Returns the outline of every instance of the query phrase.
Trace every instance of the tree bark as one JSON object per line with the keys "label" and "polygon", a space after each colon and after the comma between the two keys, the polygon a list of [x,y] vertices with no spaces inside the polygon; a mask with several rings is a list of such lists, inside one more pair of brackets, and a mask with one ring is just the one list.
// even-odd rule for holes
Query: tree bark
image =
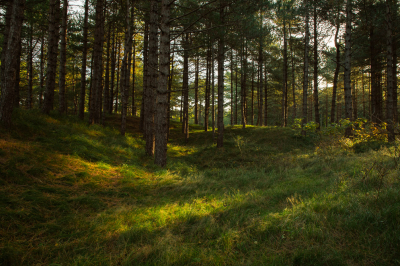
{"label": "tree bark", "polygon": [[[222,32],[219,37],[218,50],[218,129],[217,148],[223,148],[224,128],[224,120],[223,122],[224,114],[224,60],[225,62],[224,53],[225,55],[224,48],[225,50],[224,43],[224,36],[225,32],[222,28]],[[220,24],[224,26],[224,12],[223,1],[221,1],[220,12]]]}
{"label": "tree bark", "polygon": [[315,115],[315,121],[317,124],[317,130],[320,130],[321,125],[319,109],[319,105],[318,84],[318,32],[317,28],[318,24],[317,21],[318,17],[317,16],[317,12],[316,3],[314,3],[314,85],[314,91],[313,95]]}
{"label": "tree bark", "polygon": [[110,57],[112,61],[112,52],[110,56],[111,34],[112,28],[112,24],[110,21],[109,24],[107,39],[107,43],[106,62],[105,76],[104,87],[104,93],[103,120],[105,119],[105,113],[109,113],[110,107]]}
{"label": "tree bark", "polygon": [[160,27],[161,31],[160,42],[160,58],[159,56],[160,67],[159,78],[157,90],[156,119],[155,153],[155,164],[164,167],[167,162],[167,139],[168,125],[167,121],[168,111],[168,77],[170,64],[169,60],[170,50],[170,28],[169,24],[170,16],[170,9],[169,4],[170,0],[161,0],[161,20]]}
{"label": "tree bark", "polygon": [[54,97],[55,85],[57,62],[58,46],[59,34],[58,30],[59,26],[59,17],[58,19],[60,8],[60,0],[50,0],[49,15],[49,24],[48,47],[47,63],[46,84],[46,88],[44,96],[44,100],[42,108],[42,113],[48,114],[54,107]]}
{"label": "tree bark", "polygon": [[29,37],[28,56],[28,70],[27,68],[28,76],[28,90],[27,107],[28,109],[32,109],[33,107],[33,24],[31,24],[30,27]]}
{"label": "tree bark", "polygon": [[66,112],[67,107],[66,94],[66,80],[65,82],[66,74],[66,63],[67,57],[66,59],[67,41],[67,33],[68,11],[68,0],[63,0],[62,22],[61,25],[61,32],[60,39],[61,37],[60,54],[59,77],[59,113],[61,114],[65,114]]}
{"label": "tree bark", "polygon": [[[351,38],[352,24],[351,26],[352,20],[352,0],[347,0],[346,7],[346,22],[345,45],[345,65],[344,82],[345,104],[345,111],[346,119],[353,120],[352,100],[351,75]],[[348,127],[345,132],[345,136],[350,137],[352,133],[352,128]]]}
{"label": "tree bark", "polygon": [[85,105],[86,89],[86,74],[87,54],[87,50],[88,28],[88,10],[89,0],[85,0],[85,12],[84,16],[83,37],[83,53],[82,60],[81,81],[80,93],[79,112],[79,117],[82,121],[84,118]]}
{"label": "tree bark", "polygon": [[188,99],[189,83],[189,50],[188,52],[189,46],[189,33],[185,33],[185,39],[182,40],[184,45],[183,47],[184,51],[183,60],[184,60],[183,65],[183,82],[182,86],[183,98],[183,116],[182,131],[184,135],[185,141],[186,142],[188,141],[189,135],[189,119],[188,114],[189,116],[188,107],[189,103]]}
{"label": "tree bark", "polygon": [[283,62],[283,88],[282,109],[282,115],[283,121],[282,126],[285,127],[287,126],[287,120],[288,114],[287,116],[288,99],[287,101],[288,95],[288,77],[287,79],[288,73],[287,68],[288,63],[287,54],[287,47],[286,26],[286,21],[284,17],[283,27],[284,37]]}
{"label": "tree bark", "polygon": [[14,91],[16,80],[17,63],[18,51],[18,47],[21,41],[21,33],[25,4],[25,0],[14,0],[11,2],[7,3],[6,10],[6,22],[1,58],[1,64],[0,81],[1,85],[0,108],[0,124],[7,128],[11,126],[14,101]]}
{"label": "tree bark", "polygon": [[[305,10],[306,15],[305,26],[305,38],[304,59],[304,64],[303,91],[303,107],[302,114],[303,118],[302,123],[302,128],[304,127],[307,122],[307,116],[308,112],[307,111],[308,91],[308,58],[309,38],[309,17],[308,4],[308,0],[304,0],[306,11]],[[305,130],[302,130],[302,135],[306,136],[306,134]]]}
{"label": "tree bark", "polygon": [[149,21],[145,20],[144,30],[143,57],[143,81],[142,100],[140,118],[140,129],[143,133],[144,134],[144,138],[146,139],[145,120],[145,104],[147,103],[148,89],[149,91],[148,82],[148,43],[149,27],[148,22]]}
{"label": "tree bark", "polygon": [[391,6],[392,4],[390,0],[386,0],[386,16],[387,34],[386,39],[387,37],[387,86],[386,113],[387,117],[386,118],[388,134],[388,141],[391,142],[395,141],[394,126],[394,121],[393,98],[394,94],[393,81],[393,44],[392,27],[392,23]]}
{"label": "tree bark", "polygon": [[336,66],[333,83],[332,97],[331,116],[331,123],[333,123],[337,120],[335,120],[337,91],[338,80],[340,69],[340,46],[338,40],[338,36],[340,28],[340,22],[339,17],[340,11],[338,11],[337,19],[337,23],[335,37],[336,57]]}
{"label": "tree bark", "polygon": [[156,94],[158,73],[157,72],[158,67],[157,48],[158,48],[157,41],[158,19],[157,11],[158,9],[158,4],[156,0],[151,0],[150,18],[149,25],[149,42],[148,65],[148,73],[149,77],[148,84],[149,86],[146,92],[148,94],[145,98],[146,101],[144,106],[145,118],[145,124],[146,150],[146,154],[150,156],[154,156],[155,134],[154,122],[155,112],[155,101]]}
{"label": "tree bark", "polygon": [[199,83],[199,58],[196,58],[195,63],[195,108],[194,112],[195,124],[197,124],[199,123],[198,114],[198,101],[199,87],[198,89]]}

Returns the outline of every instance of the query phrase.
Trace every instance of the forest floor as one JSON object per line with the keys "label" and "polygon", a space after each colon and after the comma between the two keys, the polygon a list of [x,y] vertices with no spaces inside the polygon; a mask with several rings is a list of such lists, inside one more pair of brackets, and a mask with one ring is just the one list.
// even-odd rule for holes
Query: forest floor
{"label": "forest floor", "polygon": [[8,132],[0,131],[0,265],[400,265],[400,181],[398,144],[371,150],[367,148],[357,149],[352,141],[337,137],[299,136],[294,129],[271,127],[250,127],[244,130],[239,127],[226,127],[224,148],[218,150],[212,139],[212,132],[203,132],[200,127],[191,126],[189,143],[184,144],[179,123],[173,123],[168,151],[168,164],[165,170],[155,166],[152,159],[144,154],[144,143],[138,131],[138,119],[129,118],[128,135],[122,138],[118,131],[119,118],[113,115],[107,119],[108,127],[90,126],[74,117],[45,116],[37,112],[18,111],[15,115],[14,128]]}

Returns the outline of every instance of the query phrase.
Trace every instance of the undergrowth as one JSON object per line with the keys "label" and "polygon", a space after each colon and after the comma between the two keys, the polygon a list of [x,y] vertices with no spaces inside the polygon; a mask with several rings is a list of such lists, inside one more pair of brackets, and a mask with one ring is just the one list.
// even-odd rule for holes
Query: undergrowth
{"label": "undergrowth", "polygon": [[[168,150],[168,166],[164,169],[155,166],[150,157],[145,156],[144,143],[136,129],[140,119],[128,118],[128,133],[125,138],[118,134],[118,116],[111,116],[106,119],[107,126],[90,126],[73,117],[46,116],[33,112],[18,111],[15,117],[13,130],[0,132],[0,265],[396,265],[400,264],[400,219],[399,152],[398,143],[390,145],[384,142],[350,140],[327,134],[300,136],[293,129],[273,127],[249,127],[243,130],[238,126],[226,128],[224,148],[217,149],[211,132],[204,132],[199,126],[191,126],[189,143],[184,142],[179,123],[173,122]],[[357,148],[360,142],[374,147]]]}

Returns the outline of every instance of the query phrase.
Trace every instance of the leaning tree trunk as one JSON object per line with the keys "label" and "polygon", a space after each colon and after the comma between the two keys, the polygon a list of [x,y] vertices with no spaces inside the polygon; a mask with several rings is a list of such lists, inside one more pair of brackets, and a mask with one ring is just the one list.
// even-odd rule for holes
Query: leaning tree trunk
{"label": "leaning tree trunk", "polygon": [[[346,22],[345,45],[345,65],[344,82],[345,104],[345,117],[351,121],[353,120],[352,99],[351,76],[351,34],[352,28],[351,24],[352,20],[351,0],[347,0],[346,7]],[[345,136],[350,137],[352,133],[352,127],[347,127],[345,131]]]}
{"label": "leaning tree trunk", "polygon": [[83,37],[83,51],[82,60],[81,81],[80,95],[79,108],[79,117],[82,121],[84,118],[85,105],[86,91],[86,74],[87,54],[87,50],[88,28],[88,12],[89,0],[85,0],[85,12],[84,16]]}
{"label": "leaning tree trunk", "polygon": [[170,15],[169,4],[170,0],[161,0],[161,20],[160,27],[161,31],[160,40],[160,58],[159,56],[160,68],[157,91],[156,114],[156,125],[155,148],[155,164],[164,167],[167,162],[167,143],[168,121],[167,117],[168,113],[168,77],[169,73],[170,35],[169,19]]}
{"label": "leaning tree trunk", "polygon": [[47,63],[46,84],[46,88],[44,96],[44,100],[42,108],[43,113],[48,114],[54,107],[54,98],[55,84],[57,63],[58,45],[59,35],[58,31],[59,21],[58,16],[60,8],[60,0],[50,0],[49,17],[49,24],[48,47]]}
{"label": "leaning tree trunk", "polygon": [[315,121],[317,124],[317,130],[320,130],[321,124],[319,110],[318,79],[318,43],[317,18],[317,14],[316,3],[314,3],[314,85],[314,93],[313,93],[315,116]]}
{"label": "leaning tree trunk", "polygon": [[65,82],[66,74],[66,62],[67,56],[66,58],[67,46],[67,31],[68,9],[68,0],[63,0],[63,9],[61,29],[61,37],[60,54],[59,77],[59,113],[64,114],[65,114],[67,109],[66,92],[66,80]]}
{"label": "leaning tree trunk", "polygon": [[[223,122],[224,114],[224,58],[224,35],[225,33],[223,29],[221,35],[219,36],[218,51],[218,129],[217,148],[223,148],[224,126],[224,120]],[[220,13],[221,25],[224,25],[224,13],[223,2],[221,1]]]}
{"label": "leaning tree trunk", "polygon": [[157,44],[158,18],[157,12],[158,10],[158,4],[156,0],[151,0],[151,5],[149,27],[149,42],[148,65],[148,87],[146,91],[145,104],[144,102],[145,130],[146,146],[145,150],[147,155],[152,156],[154,155],[155,135],[154,121],[155,111],[155,100],[156,94],[158,73]]}
{"label": "leaning tree trunk", "polygon": [[6,12],[6,21],[1,58],[1,65],[0,82],[1,86],[0,107],[0,124],[8,128],[11,124],[14,100],[14,89],[16,81],[15,77],[16,77],[17,64],[20,60],[17,60],[18,54],[18,48],[21,41],[21,34],[22,26],[25,4],[25,0],[14,0],[11,2],[7,3]]}
{"label": "leaning tree trunk", "polygon": [[[308,63],[309,65],[308,58],[309,37],[309,19],[308,4],[308,0],[305,0],[306,12],[305,11],[306,15],[305,27],[306,25],[305,32],[305,38],[304,59],[304,69],[303,90],[303,97],[302,120],[302,128],[305,128],[304,127],[307,122],[307,114],[308,86]],[[302,130],[302,135],[306,134],[305,130]]]}
{"label": "leaning tree trunk", "polygon": [[387,118],[386,116],[388,135],[388,141],[391,142],[395,141],[394,128],[393,117],[394,119],[393,110],[393,98],[394,94],[393,81],[393,44],[392,27],[391,8],[391,4],[392,4],[390,0],[386,0],[386,14],[387,36],[387,93],[386,108],[387,114],[386,112]]}

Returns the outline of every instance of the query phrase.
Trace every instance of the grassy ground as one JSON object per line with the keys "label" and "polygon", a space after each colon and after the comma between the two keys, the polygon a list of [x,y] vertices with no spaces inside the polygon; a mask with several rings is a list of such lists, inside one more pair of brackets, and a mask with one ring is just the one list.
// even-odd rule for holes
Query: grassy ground
{"label": "grassy ground", "polygon": [[226,127],[225,148],[219,149],[213,144],[211,132],[204,132],[198,127],[192,127],[189,143],[183,144],[179,123],[173,124],[168,152],[169,160],[166,169],[157,168],[144,153],[143,142],[137,128],[138,119],[129,118],[128,137],[118,136],[118,117],[109,117],[109,127],[88,126],[74,118],[51,117],[20,111],[16,114],[14,129],[10,132],[0,132],[0,265],[400,265],[400,194],[397,146],[355,153],[351,142],[330,137],[323,140],[315,137],[301,138],[293,130],[272,127],[243,129]]}

